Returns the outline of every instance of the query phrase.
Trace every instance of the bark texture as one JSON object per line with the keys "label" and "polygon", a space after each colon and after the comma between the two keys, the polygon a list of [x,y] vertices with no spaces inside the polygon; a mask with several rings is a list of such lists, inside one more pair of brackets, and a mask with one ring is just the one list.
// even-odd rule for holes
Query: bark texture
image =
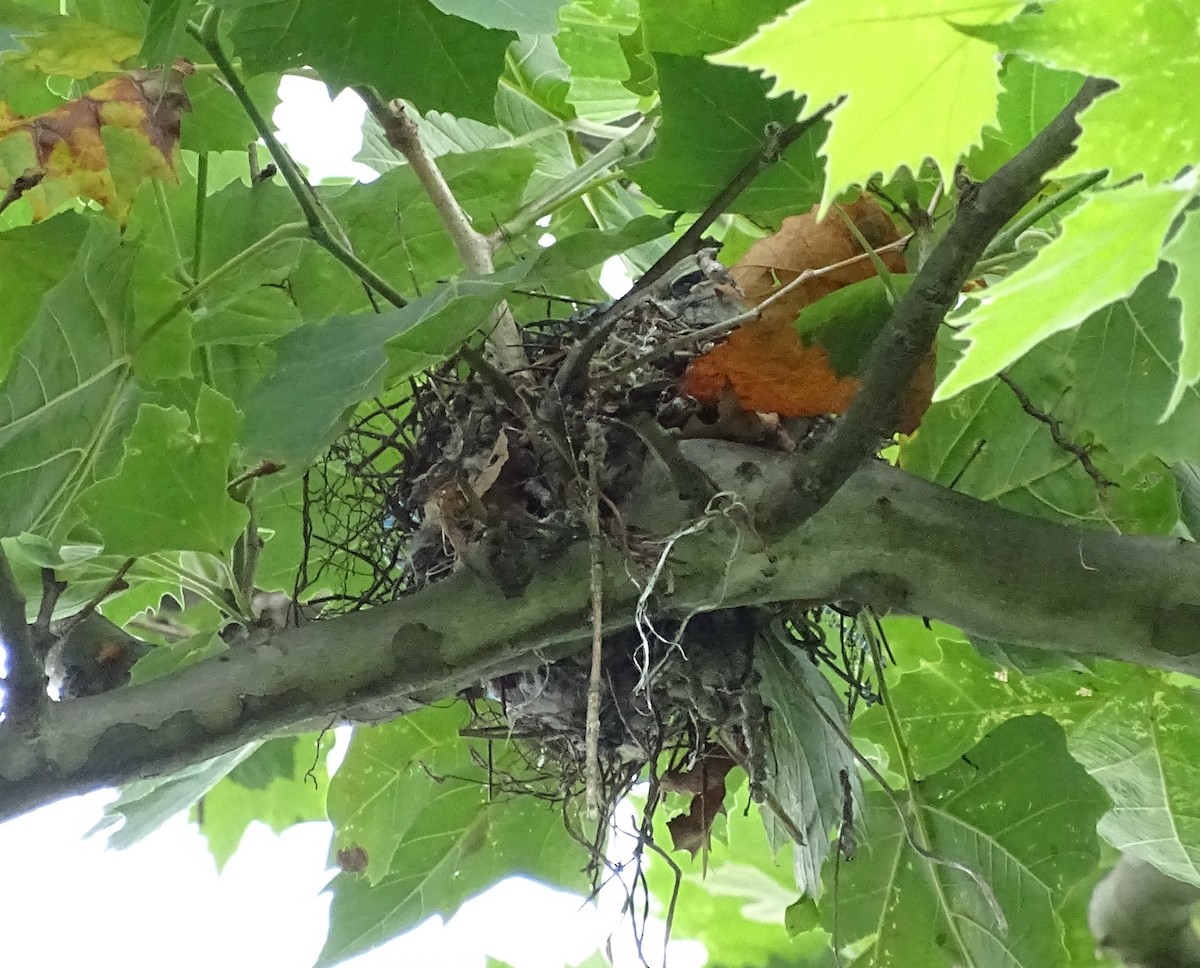
{"label": "bark texture", "polygon": [[[1066,528],[1025,518],[925,482],[880,462],[865,463],[818,515],[765,543],[768,522],[755,520],[756,509],[775,507],[791,483],[793,458],[728,442],[692,441],[681,444],[681,452],[727,492],[701,528],[676,543],[654,599],[655,613],[771,602],[857,600],[882,610],[929,616],[989,638],[1200,675],[1200,546],[1175,539],[1132,537]],[[480,680],[586,647],[590,637],[589,558],[583,541],[542,567],[520,597],[507,599],[480,565],[388,606],[269,634],[197,665],[144,684],[50,705],[33,718],[0,725],[0,820],[71,794],[168,772],[279,731],[323,727],[336,717],[359,721],[388,719]],[[630,524],[652,526],[656,533],[696,523],[676,496],[666,469],[653,466],[626,510]],[[613,552],[604,610],[611,627],[631,624],[639,591]]]}

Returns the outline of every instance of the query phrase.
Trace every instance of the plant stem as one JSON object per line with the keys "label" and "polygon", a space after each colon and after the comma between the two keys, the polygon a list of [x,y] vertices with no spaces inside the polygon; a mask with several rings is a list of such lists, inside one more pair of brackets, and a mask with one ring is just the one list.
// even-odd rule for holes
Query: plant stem
{"label": "plant stem", "polygon": [[495,248],[506,240],[524,233],[540,219],[556,210],[567,202],[612,179],[615,175],[609,169],[642,151],[649,142],[654,130],[654,119],[644,117],[642,121],[583,162],[575,170],[552,186],[544,195],[528,202],[490,234],[489,239]]}
{"label": "plant stem", "polygon": [[195,222],[193,243],[194,247],[191,273],[193,281],[199,279],[201,274],[204,236],[204,220],[206,208],[209,167],[208,152],[199,154],[196,181]]}
{"label": "plant stem", "polygon": [[397,307],[404,307],[408,301],[401,293],[354,255],[347,245],[336,239],[323,218],[318,199],[294,160],[275,135],[272,126],[254,103],[219,41],[220,9],[214,5],[207,10],[199,27],[189,23],[187,32],[205,48],[247,114],[270,153],[304,215],[310,236],[367,285]]}
{"label": "plant stem", "polygon": [[[465,268],[470,273],[485,275],[493,272],[493,242],[475,229],[435,162],[420,140],[418,127],[399,101],[385,103],[376,91],[367,85],[354,88],[382,128],[386,141],[406,159],[433,205]],[[503,371],[518,372],[528,367],[519,330],[506,303],[502,303],[493,314],[493,324],[486,343],[494,364]]]}
{"label": "plant stem", "polygon": [[1006,230],[999,234],[985,250],[984,258],[1015,249],[1017,239],[1026,231],[1049,214],[1087,189],[1101,181],[1107,175],[1107,171],[1101,171],[1082,176],[1060,191],[1043,200]]}
{"label": "plant stem", "polygon": [[153,322],[144,332],[135,349],[135,353],[145,346],[159,331],[177,315],[193,303],[196,298],[222,278],[252,258],[287,240],[304,237],[309,234],[309,227],[299,221],[279,226],[237,254],[191,287]]}

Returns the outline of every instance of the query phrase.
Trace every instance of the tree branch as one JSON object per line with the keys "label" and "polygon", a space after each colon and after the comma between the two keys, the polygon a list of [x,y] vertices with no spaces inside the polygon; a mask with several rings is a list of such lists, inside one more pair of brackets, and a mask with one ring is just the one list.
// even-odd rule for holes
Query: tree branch
{"label": "tree branch", "polygon": [[954,224],[932,252],[870,348],[859,390],[846,413],[795,472],[793,493],[772,514],[772,527],[790,527],[817,512],[865,459],[894,433],[906,387],[927,355],[945,314],[954,306],[972,270],[988,244],[1041,189],[1045,174],[1071,154],[1079,128],[1075,117],[1097,97],[1115,85],[1110,81],[1091,78],[1047,127],[990,178],[962,195]]}
{"label": "tree branch", "polygon": [[26,602],[13,575],[4,549],[0,544],[0,640],[7,651],[8,670],[5,680],[5,697],[4,710],[7,719],[17,722],[25,721],[35,714],[46,700],[46,682],[43,667],[35,653],[32,632],[26,618]]}
{"label": "tree branch", "polygon": [[[303,213],[312,239],[346,266],[364,285],[377,292],[396,307],[407,306],[407,299],[384,279],[355,255],[348,243],[334,238],[322,215],[322,205],[297,165],[275,135],[273,128],[257,107],[219,41],[220,7],[212,6],[207,11],[199,27],[189,23],[186,30],[208,53],[270,152],[273,159]],[[343,237],[340,227],[335,226]]]}
{"label": "tree branch", "polygon": [[[1200,673],[1200,546],[1175,539],[1121,536],[1035,521],[914,478],[879,461],[863,465],[820,513],[765,547],[722,522],[676,543],[670,592],[656,598],[659,613],[776,602],[854,600],[880,609],[928,616],[997,640],[1130,662],[1192,674]],[[0,723],[0,820],[70,794],[168,772],[278,731],[324,725],[335,715],[361,721],[390,718],[487,678],[585,648],[590,640],[590,559],[586,540],[545,564],[519,599],[506,599],[491,580],[470,569],[387,606],[282,631],[151,682],[51,705],[33,722]],[[680,452],[723,488],[737,491],[753,514],[760,514],[792,486],[795,457],[717,441],[682,441]],[[688,519],[687,505],[673,494],[666,469],[655,463],[623,512],[630,526],[661,533]],[[613,558],[605,564],[605,627],[631,623],[639,589],[626,579],[624,562]]]}
{"label": "tree branch", "polygon": [[[483,275],[493,273],[493,242],[475,229],[438,167],[421,142],[418,127],[398,99],[385,104],[374,89],[367,85],[354,88],[381,126],[387,143],[404,157],[420,182],[452,241],[464,267],[470,273]],[[494,363],[501,370],[512,373],[524,370],[528,366],[519,329],[506,302],[496,309],[488,339],[488,347]]]}

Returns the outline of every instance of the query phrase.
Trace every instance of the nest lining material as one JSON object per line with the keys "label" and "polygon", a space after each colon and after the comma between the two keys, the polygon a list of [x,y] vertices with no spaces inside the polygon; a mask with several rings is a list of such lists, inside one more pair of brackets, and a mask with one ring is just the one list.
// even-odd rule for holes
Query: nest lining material
{"label": "nest lining material", "polygon": [[[630,568],[645,584],[668,536],[631,533],[617,509],[637,482],[649,448],[638,423],[651,419],[659,432],[704,436],[704,426],[721,418],[718,408],[702,405],[676,390],[688,362],[705,344],[654,356],[658,347],[735,315],[742,308],[713,277],[696,272],[659,297],[645,299],[617,324],[589,362],[586,385],[561,394],[555,380],[572,351],[588,333],[592,310],[525,329],[528,373],[509,379],[458,358],[416,382],[397,401],[383,401],[344,433],[305,481],[306,562],[297,594],[335,613],[385,603],[463,568],[485,564],[507,594],[519,595],[536,567],[570,543],[587,537],[587,462],[595,463],[600,516],[608,540],[626,552]],[[733,608],[692,617],[653,616],[653,635],[634,628],[606,636],[604,645],[599,753],[603,804],[613,806],[646,769],[658,770],[663,753],[674,751],[675,772],[685,771],[717,743],[745,765],[749,751],[763,748],[765,722],[748,712],[758,696],[753,657],[755,615]],[[516,739],[528,752],[529,775],[513,779],[518,792],[545,792],[547,778],[565,800],[583,790],[589,662],[577,656],[488,683],[488,691],[498,702],[481,709],[468,735]],[[759,428],[768,437],[774,431],[768,421]]]}

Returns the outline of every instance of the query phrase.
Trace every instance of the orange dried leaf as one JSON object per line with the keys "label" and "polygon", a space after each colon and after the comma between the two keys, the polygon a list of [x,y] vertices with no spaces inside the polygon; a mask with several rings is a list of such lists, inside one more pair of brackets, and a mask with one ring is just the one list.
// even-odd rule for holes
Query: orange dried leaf
{"label": "orange dried leaf", "polygon": [[[176,182],[175,162],[182,112],[190,106],[181,81],[192,67],[181,61],[174,69],[137,71],[111,79],[79,98],[36,116],[21,118],[0,102],[0,188],[4,193],[1,209],[22,196],[30,201],[34,222],[46,217],[65,202],[80,196],[98,202],[118,223],[125,224],[135,192],[147,178]],[[114,164],[112,145],[118,144],[120,161]]]}
{"label": "orange dried leaf", "polygon": [[[844,412],[860,385],[856,376],[838,376],[821,344],[807,345],[792,325],[802,309],[832,292],[875,275],[874,264],[865,258],[811,279],[765,309],[760,318],[735,330],[723,344],[693,360],[681,383],[683,391],[703,402],[716,403],[731,394],[743,410],[777,414],[783,417],[807,417]],[[843,218],[835,214],[818,223],[815,208],[806,215],[786,218],[777,233],[754,244],[731,273],[748,305],[755,306],[803,273],[833,265],[863,253],[862,247]],[[842,209],[874,249],[901,238],[889,216],[867,195]],[[908,433],[915,429],[932,393],[933,366],[931,357],[910,388],[899,430]],[[904,259],[898,250],[880,256],[890,271],[904,272]]]}
{"label": "orange dried leaf", "polygon": [[[806,271],[821,269],[863,254],[863,249],[842,217],[833,212],[819,222],[815,205],[808,214],[785,218],[778,232],[755,243],[730,271],[748,305],[755,306]],[[769,307],[762,316],[763,321],[775,321],[782,325],[790,325],[804,307],[843,287],[876,275],[871,259],[864,257],[858,261],[810,280]],[[869,195],[843,207],[844,212],[869,244],[876,249],[901,238],[891,219]],[[905,272],[903,254],[892,250],[880,257],[891,272]]]}

